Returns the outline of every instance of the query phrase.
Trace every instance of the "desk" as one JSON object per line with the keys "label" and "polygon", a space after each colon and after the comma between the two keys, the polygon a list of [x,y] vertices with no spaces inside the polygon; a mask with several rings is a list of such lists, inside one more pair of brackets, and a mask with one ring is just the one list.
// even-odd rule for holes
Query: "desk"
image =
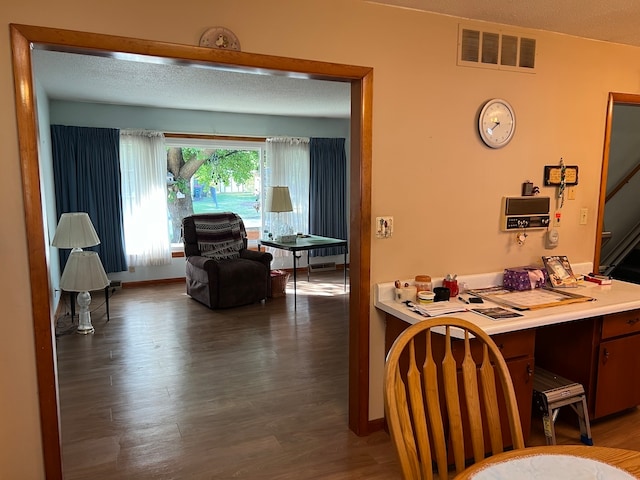
{"label": "desk", "polygon": [[296,306],[296,293],[297,271],[297,258],[301,257],[296,252],[307,251],[307,262],[309,265],[308,251],[314,249],[332,247],[344,247],[344,286],[346,291],[347,273],[347,240],[338,239],[313,235],[302,237],[298,237],[295,243],[286,243],[268,239],[260,239],[258,242],[258,249],[262,246],[274,248],[293,252],[293,269],[294,291],[294,309]]}
{"label": "desk", "polygon": [[[588,282],[571,290],[596,300],[524,311],[520,317],[495,320],[467,311],[450,315],[473,322],[488,334],[500,345],[511,374],[518,401],[525,439],[528,435],[533,391],[532,377],[536,365],[582,385],[586,391],[589,419],[593,420],[640,405],[640,389],[634,387],[640,383],[640,330],[640,285],[614,280],[612,285],[602,286]],[[386,313],[385,346],[387,350],[398,335],[411,324],[425,319],[394,300],[394,281],[375,285],[375,306]],[[472,288],[502,284],[502,277],[498,273],[461,278]],[[455,299],[451,299],[451,303],[468,307]],[[439,285],[439,279],[433,279],[435,285]],[[452,336],[459,336],[459,332],[452,332]],[[484,306],[493,306],[488,301]]]}
{"label": "desk", "polygon": [[[629,450],[614,448],[578,445],[550,445],[546,446],[532,447],[501,453],[487,458],[471,466],[456,476],[454,480],[469,480],[485,477],[485,475],[476,476],[483,470],[502,464],[501,470],[505,471],[509,468],[505,462],[510,462],[530,456],[538,456],[561,455],[584,458],[597,461],[625,471],[617,475],[604,478],[627,478],[625,472],[636,477],[640,477],[640,452]],[[571,479],[570,471],[559,471],[556,478]],[[518,479],[536,478],[518,475]],[[485,478],[490,478],[488,470]],[[542,456],[538,461],[545,461]]]}

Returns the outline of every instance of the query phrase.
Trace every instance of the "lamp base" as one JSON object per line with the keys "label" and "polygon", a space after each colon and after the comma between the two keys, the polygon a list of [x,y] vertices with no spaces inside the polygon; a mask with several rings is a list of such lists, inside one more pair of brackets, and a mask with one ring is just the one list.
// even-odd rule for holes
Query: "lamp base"
{"label": "lamp base", "polygon": [[85,291],[78,294],[77,298],[77,302],[79,306],[79,322],[78,327],[75,333],[82,334],[91,334],[95,332],[95,330],[91,322],[89,307],[91,301],[91,297],[89,292]]}
{"label": "lamp base", "polygon": [[78,326],[76,333],[85,335],[87,334],[91,334],[95,333],[95,328],[91,325],[87,326]]}

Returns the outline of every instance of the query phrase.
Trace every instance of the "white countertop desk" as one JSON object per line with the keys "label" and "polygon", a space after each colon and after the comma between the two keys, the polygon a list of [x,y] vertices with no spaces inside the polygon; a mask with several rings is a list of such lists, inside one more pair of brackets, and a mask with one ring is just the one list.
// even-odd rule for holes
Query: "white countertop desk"
{"label": "white countertop desk", "polygon": [[[569,289],[572,292],[594,298],[594,301],[570,304],[523,311],[518,311],[524,316],[515,318],[495,320],[490,319],[469,311],[452,313],[445,316],[461,318],[472,322],[484,330],[487,334],[492,335],[539,327],[615,313],[629,310],[640,309],[640,285],[613,280],[612,285],[601,286],[593,283],[585,282],[576,288]],[[394,300],[394,282],[376,284],[374,304],[377,308],[389,314],[410,324],[415,323],[426,318],[409,310],[405,305]],[[467,307],[480,306],[491,306],[495,304],[486,302],[482,304],[464,305]],[[449,301],[462,304],[457,298]]]}

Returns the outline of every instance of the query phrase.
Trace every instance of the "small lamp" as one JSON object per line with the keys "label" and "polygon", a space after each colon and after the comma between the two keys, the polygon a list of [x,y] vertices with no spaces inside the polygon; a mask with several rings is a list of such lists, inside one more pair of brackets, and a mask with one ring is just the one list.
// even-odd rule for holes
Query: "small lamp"
{"label": "small lamp", "polygon": [[71,213],[63,213],[59,221],[52,243],[53,246],[60,248],[70,248],[74,251],[81,251],[82,248],[93,246],[100,244],[100,240],[87,213],[83,212],[73,212]]}
{"label": "small lamp", "polygon": [[91,251],[72,251],[68,259],[60,281],[60,287],[64,290],[71,292],[80,292],[77,296],[77,300],[79,307],[79,317],[77,333],[85,334],[94,333],[94,328],[91,322],[89,307],[91,300],[90,291],[103,289],[110,284],[97,252]]}
{"label": "small lamp", "polygon": [[280,222],[280,218],[279,216],[281,212],[292,212],[293,210],[289,189],[287,186],[274,186],[272,187],[268,187],[266,195],[265,207],[265,211],[277,213],[277,234],[282,236],[285,232]]}

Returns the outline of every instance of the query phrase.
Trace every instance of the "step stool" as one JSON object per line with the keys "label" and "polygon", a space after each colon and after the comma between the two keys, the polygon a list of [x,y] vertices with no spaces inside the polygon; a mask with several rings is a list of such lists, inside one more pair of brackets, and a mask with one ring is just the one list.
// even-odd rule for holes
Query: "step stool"
{"label": "step stool", "polygon": [[547,445],[556,445],[555,429],[554,425],[561,407],[568,405],[575,411],[579,418],[580,434],[580,441],[587,445],[593,445],[588,414],[585,391],[582,385],[567,379],[536,366],[534,375],[533,398],[533,408],[539,410],[543,415],[543,424]]}

